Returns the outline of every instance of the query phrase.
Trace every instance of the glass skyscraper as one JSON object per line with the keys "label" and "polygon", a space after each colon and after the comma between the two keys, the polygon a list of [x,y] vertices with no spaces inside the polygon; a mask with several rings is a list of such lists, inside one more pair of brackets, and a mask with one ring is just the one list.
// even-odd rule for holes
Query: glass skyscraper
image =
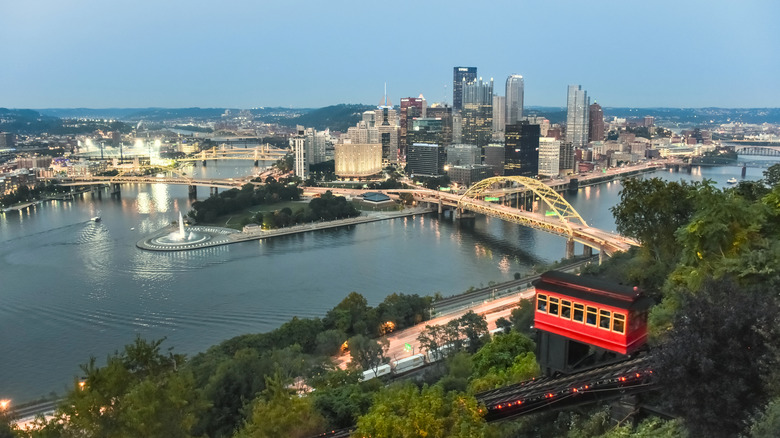
{"label": "glass skyscraper", "polygon": [[506,124],[514,124],[521,120],[523,116],[524,86],[524,81],[522,75],[512,75],[507,78],[505,96],[506,111],[505,109]]}
{"label": "glass skyscraper", "polygon": [[456,110],[461,110],[462,108],[463,85],[476,81],[477,75],[477,67],[453,67],[453,108]]}
{"label": "glass skyscraper", "polygon": [[566,140],[575,148],[581,148],[586,146],[588,142],[589,104],[589,99],[586,91],[582,89],[580,85],[568,85]]}

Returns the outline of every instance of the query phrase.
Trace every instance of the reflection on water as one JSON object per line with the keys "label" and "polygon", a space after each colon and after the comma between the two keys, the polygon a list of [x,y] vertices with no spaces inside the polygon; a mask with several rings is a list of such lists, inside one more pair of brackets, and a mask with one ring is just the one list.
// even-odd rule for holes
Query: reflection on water
{"label": "reflection on water", "polygon": [[[137,241],[169,225],[179,213],[192,209],[185,186],[123,185],[121,198],[86,194],[71,202],[55,201],[34,206],[33,211],[10,212],[0,216],[0,351],[14,352],[0,360],[0,392],[20,402],[63,389],[79,371],[78,366],[92,355],[101,358],[132,341],[136,333],[151,339],[166,337],[177,352],[192,354],[238,334],[271,330],[294,316],[305,317],[320,316],[353,290],[363,294],[373,306],[393,292],[429,294],[439,291],[446,295],[493,281],[511,280],[513,275],[561,258],[566,248],[564,239],[503,221],[478,217],[473,221],[439,220],[436,215],[418,216],[191,251],[164,253],[141,251],[134,246]],[[621,184],[615,183],[583,189],[566,197],[590,224],[612,231],[615,225],[607,209],[616,202]],[[741,168],[702,169],[701,176],[722,182],[741,173]],[[236,164],[210,164],[202,173],[236,171]],[[693,174],[659,172],[665,178],[699,178]],[[748,169],[748,178],[760,175],[761,169]],[[99,224],[88,221],[99,212],[103,220]]]}

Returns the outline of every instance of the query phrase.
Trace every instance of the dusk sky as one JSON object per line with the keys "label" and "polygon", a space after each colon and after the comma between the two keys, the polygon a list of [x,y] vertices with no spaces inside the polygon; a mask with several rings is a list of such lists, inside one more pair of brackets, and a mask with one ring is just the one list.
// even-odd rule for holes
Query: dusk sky
{"label": "dusk sky", "polygon": [[143,0],[56,0],[24,1],[4,0],[0,8],[0,44],[3,62],[0,71],[0,108],[93,107],[223,107],[246,108],[262,106],[318,107],[340,103],[379,103],[386,81],[390,100],[397,105],[401,97],[423,94],[429,102],[452,101],[452,67],[476,66],[483,79],[495,78],[496,94],[503,95],[506,77],[512,73],[525,76],[525,106],[565,106],[567,84],[580,84],[601,106],[666,107],[780,107],[780,2],[772,0],[580,1],[517,1],[472,2],[429,0],[406,1],[234,0],[217,1]]}

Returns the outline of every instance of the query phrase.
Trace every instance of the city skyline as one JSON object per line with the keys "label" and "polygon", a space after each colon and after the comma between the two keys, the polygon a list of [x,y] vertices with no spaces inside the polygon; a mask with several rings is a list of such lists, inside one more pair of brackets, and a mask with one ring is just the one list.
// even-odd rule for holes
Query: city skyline
{"label": "city skyline", "polygon": [[[486,82],[492,77],[501,84],[512,73],[525,78],[525,106],[566,106],[565,86],[579,83],[599,102],[608,107],[775,107],[780,101],[780,85],[774,79],[780,60],[772,54],[779,39],[771,21],[780,11],[780,4],[758,0],[746,2],[708,2],[632,4],[629,12],[623,2],[600,2],[598,6],[561,1],[543,3],[498,1],[486,6],[478,19],[471,2],[400,3],[394,8],[348,1],[334,12],[332,5],[299,1],[259,4],[239,0],[223,6],[174,1],[158,4],[146,1],[102,3],[84,0],[66,5],[51,1],[7,4],[0,20],[0,41],[4,41],[6,67],[0,70],[0,83],[4,84],[0,108],[117,107],[318,107],[341,103],[377,103],[386,81],[391,100],[423,94],[429,102],[452,102],[452,67],[473,65]],[[471,19],[475,28],[493,29],[478,38],[458,38],[453,26]],[[390,35],[380,46],[371,44],[379,31]],[[581,50],[571,50],[573,44],[582,45]]]}

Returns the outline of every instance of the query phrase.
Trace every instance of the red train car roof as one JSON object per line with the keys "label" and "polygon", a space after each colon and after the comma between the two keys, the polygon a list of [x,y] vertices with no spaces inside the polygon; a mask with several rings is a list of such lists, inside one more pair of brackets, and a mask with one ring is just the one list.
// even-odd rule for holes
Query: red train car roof
{"label": "red train car roof", "polygon": [[579,276],[557,271],[549,271],[542,274],[540,279],[533,282],[538,291],[546,291],[590,301],[620,309],[631,310],[645,310],[652,306],[653,302],[649,297],[644,296],[641,290],[637,288],[609,282],[586,276]]}

